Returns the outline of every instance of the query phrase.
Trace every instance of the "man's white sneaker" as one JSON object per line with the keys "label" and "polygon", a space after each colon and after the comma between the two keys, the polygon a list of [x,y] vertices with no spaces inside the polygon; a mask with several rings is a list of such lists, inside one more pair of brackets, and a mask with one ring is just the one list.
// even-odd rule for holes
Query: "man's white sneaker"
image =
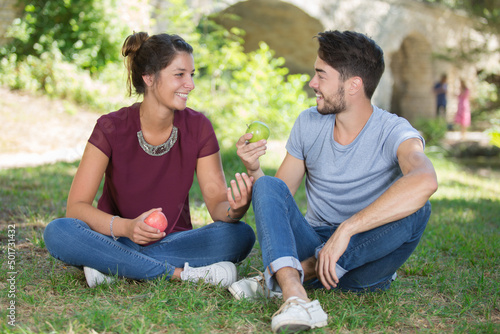
{"label": "man's white sneaker", "polygon": [[322,310],[318,300],[307,302],[297,297],[290,297],[273,316],[272,321],[272,329],[274,333],[279,333],[284,332],[291,333],[303,330],[308,330],[314,328],[327,326],[328,315]]}
{"label": "man's white sneaker", "polygon": [[256,277],[246,278],[238,281],[232,284],[228,289],[235,298],[239,300],[242,299],[256,299],[260,297],[269,298],[275,297],[282,298],[282,293],[273,291],[268,289],[266,285],[265,281],[262,276],[254,276]]}
{"label": "man's white sneaker", "polygon": [[189,267],[189,263],[185,262],[184,270],[181,274],[181,279],[184,280],[195,282],[202,280],[207,283],[216,285],[220,284],[222,286],[227,287],[236,281],[237,276],[237,272],[236,267],[233,262],[220,262],[210,265],[202,267],[195,267],[197,268]]}
{"label": "man's white sneaker", "polygon": [[112,277],[106,275],[92,268],[84,266],[84,272],[87,283],[91,289],[98,285],[106,283],[107,284],[114,282],[116,280]]}

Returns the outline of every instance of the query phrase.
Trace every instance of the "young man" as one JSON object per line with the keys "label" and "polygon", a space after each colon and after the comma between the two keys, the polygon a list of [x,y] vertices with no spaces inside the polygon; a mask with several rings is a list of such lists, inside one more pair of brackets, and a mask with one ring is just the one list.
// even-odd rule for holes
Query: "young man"
{"label": "young man", "polygon": [[[251,298],[261,295],[269,296],[282,295],[285,302],[272,319],[273,332],[303,330],[327,325],[327,316],[317,300],[309,301],[303,283],[309,281],[329,289],[340,289],[354,291],[371,291],[388,289],[398,270],[416,248],[430,215],[429,197],[437,190],[437,180],[433,166],[424,153],[424,140],[406,120],[372,105],[371,98],[384,70],[383,52],[375,42],[364,35],[354,32],[327,31],[318,35],[319,47],[314,76],[309,84],[317,94],[317,106],[303,111],[295,122],[286,146],[288,152],[275,177],[264,176],[258,158],[266,152],[266,142],[247,143],[252,134],[243,135],[235,146],[250,175],[256,179],[253,191],[253,202],[257,230],[265,269],[263,278],[247,278],[231,284],[230,291],[237,298]],[[307,212],[304,218],[292,197],[306,175]]]}

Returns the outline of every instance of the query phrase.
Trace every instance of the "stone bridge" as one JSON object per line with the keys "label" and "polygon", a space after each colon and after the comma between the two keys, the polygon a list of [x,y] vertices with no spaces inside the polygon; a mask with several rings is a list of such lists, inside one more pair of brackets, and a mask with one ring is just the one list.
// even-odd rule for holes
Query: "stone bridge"
{"label": "stone bridge", "polygon": [[[435,113],[435,99],[431,89],[433,85],[443,73],[447,73],[450,85],[449,96],[448,118],[451,119],[456,109],[456,98],[459,78],[466,78],[472,87],[477,79],[477,71],[488,66],[488,62],[499,62],[499,56],[469,64],[457,59],[442,60],[447,50],[466,51],[489,38],[493,48],[498,48],[498,36],[486,36],[472,28],[478,23],[472,21],[464,14],[457,13],[441,7],[425,4],[412,0],[351,0],[347,1],[329,0],[188,0],[191,6],[199,9],[205,14],[214,14],[218,22],[227,27],[238,26],[246,31],[245,42],[246,50],[256,49],[260,41],[264,41],[276,51],[276,55],[285,57],[287,66],[292,72],[313,74],[313,64],[316,57],[317,43],[313,38],[318,32],[326,30],[354,30],[366,34],[375,40],[385,52],[386,70],[379,86],[373,98],[373,102],[381,107],[403,116],[412,121],[419,117],[433,117]],[[232,20],[235,14],[240,20]]]}
{"label": "stone bridge", "polygon": [[[317,43],[313,38],[318,32],[326,30],[354,30],[371,36],[382,48],[385,54],[386,70],[372,100],[379,106],[413,121],[419,117],[433,117],[435,113],[435,100],[432,90],[433,83],[444,73],[448,74],[450,88],[448,95],[449,104],[447,116],[450,121],[456,109],[456,98],[459,78],[465,78],[472,88],[477,80],[477,71],[499,63],[500,59],[498,53],[470,64],[458,58],[450,57],[449,49],[456,54],[465,53],[489,40],[489,48],[498,50],[498,36],[484,34],[473,28],[481,23],[471,21],[467,16],[441,7],[425,4],[415,0],[259,0],[186,0],[190,7],[202,14],[213,15],[219,23],[227,27],[238,26],[246,31],[245,46],[247,51],[257,48],[259,42],[264,41],[275,51],[277,56],[283,56],[292,73],[304,73],[313,74],[313,64],[316,57]],[[169,0],[137,0],[131,3],[121,0],[124,5],[119,9],[135,7],[126,14],[126,20],[136,30],[144,29],[144,24],[160,10],[164,9]],[[5,29],[20,12],[18,0],[0,0],[0,45],[4,40]],[[147,27],[153,32],[166,31],[159,19],[155,27]],[[236,15],[240,20],[232,20]]]}

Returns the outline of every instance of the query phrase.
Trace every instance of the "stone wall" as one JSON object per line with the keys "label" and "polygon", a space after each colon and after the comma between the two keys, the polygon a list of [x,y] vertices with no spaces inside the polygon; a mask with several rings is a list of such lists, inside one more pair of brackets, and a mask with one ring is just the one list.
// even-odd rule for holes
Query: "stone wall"
{"label": "stone wall", "polygon": [[[400,49],[393,53],[390,57],[391,62],[388,70],[392,73],[393,82],[392,87],[392,93],[390,106],[391,112],[404,116],[411,121],[418,117],[429,117],[435,115],[434,109],[434,100],[429,98],[432,94],[430,84],[432,85],[433,76],[431,62],[431,48],[428,42],[422,34],[414,33],[403,40]],[[418,114],[412,114],[406,111],[415,110],[418,108]]]}
{"label": "stone wall", "polygon": [[[478,22],[473,22],[465,15],[442,7],[426,4],[413,0],[352,0],[348,1],[328,0],[188,0],[192,6],[205,13],[216,15],[220,23],[227,27],[236,26],[246,30],[245,42],[247,51],[256,48],[258,41],[263,40],[280,56],[286,57],[286,65],[294,72],[313,74],[312,68],[316,54],[317,44],[312,38],[317,32],[325,30],[353,30],[364,33],[373,38],[384,50],[386,65],[386,70],[374,95],[373,102],[379,106],[403,116],[412,121],[420,117],[427,117],[435,115],[435,98],[432,91],[433,84],[444,73],[448,74],[450,88],[448,96],[449,104],[447,116],[451,122],[456,106],[456,95],[459,77],[467,78],[472,87],[476,81],[476,73],[478,69],[485,68],[500,61],[500,56],[496,54],[473,64],[467,64],[455,59],[443,61],[435,55],[446,53],[447,49],[461,50],[465,52],[475,45],[491,40],[492,49],[498,48],[498,36],[486,36],[474,29]],[[228,14],[236,14],[241,18],[235,21]]]}
{"label": "stone wall", "polygon": [[[457,58],[445,62],[435,55],[445,53],[447,49],[465,51],[488,40],[490,49],[498,49],[499,36],[486,36],[473,28],[477,24],[464,15],[444,8],[426,4],[413,0],[352,0],[346,1],[328,0],[185,0],[198,15],[214,15],[220,23],[228,27],[236,26],[246,30],[245,47],[247,51],[255,49],[260,41],[264,41],[280,56],[284,57],[292,73],[304,73],[313,74],[313,64],[316,57],[317,43],[312,37],[320,31],[333,29],[344,30],[353,30],[364,33],[373,38],[385,52],[386,70],[372,100],[377,105],[407,118],[412,121],[419,117],[429,117],[435,114],[435,98],[432,92],[432,86],[443,73],[447,73],[450,88],[448,96],[449,104],[447,115],[451,122],[456,108],[456,99],[459,78],[467,78],[474,94],[474,85],[477,80],[476,74],[479,69],[490,67],[500,62],[500,54],[494,54],[473,64],[460,62]],[[165,24],[158,15],[161,11],[168,10],[168,0],[141,0],[133,1],[121,0],[120,13],[133,31],[145,30],[154,33],[165,30]],[[22,8],[16,7],[18,0],[0,0],[0,44],[5,43],[5,31],[15,18],[21,14]],[[231,15],[239,16],[239,20],[231,19]]]}
{"label": "stone wall", "polygon": [[8,40],[6,36],[7,29],[11,25],[13,21],[21,15],[23,8],[18,5],[18,0],[0,0],[0,45],[5,44]]}
{"label": "stone wall", "polygon": [[[322,23],[294,5],[282,2],[265,0],[254,0],[240,2],[226,9],[215,20],[227,27],[236,25],[245,29],[245,51],[257,50],[260,41],[265,41],[272,49],[276,51],[278,56],[283,56],[286,60],[286,65],[294,73],[313,73],[313,62],[316,57],[317,43],[312,37],[324,29]],[[232,20],[235,16],[240,18],[237,20]]]}

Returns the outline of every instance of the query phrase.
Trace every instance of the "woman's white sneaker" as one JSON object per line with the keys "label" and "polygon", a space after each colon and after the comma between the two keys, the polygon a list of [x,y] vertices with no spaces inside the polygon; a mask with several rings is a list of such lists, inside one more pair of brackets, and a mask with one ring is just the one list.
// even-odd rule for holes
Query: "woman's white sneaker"
{"label": "woman's white sneaker", "polygon": [[107,284],[111,283],[116,279],[114,278],[106,275],[92,268],[84,266],[83,268],[86,280],[90,288],[92,288],[98,285],[106,283]]}
{"label": "woman's white sneaker", "polygon": [[210,265],[202,267],[190,267],[188,263],[186,262],[184,267],[184,271],[181,272],[181,279],[184,280],[195,282],[202,280],[207,283],[211,284],[216,285],[220,284],[222,286],[227,287],[236,281],[237,273],[236,266],[231,262],[223,261],[225,262],[220,262]]}
{"label": "woman's white sneaker", "polygon": [[318,300],[307,302],[297,297],[290,297],[273,316],[272,321],[272,329],[274,333],[279,333],[284,332],[291,333],[303,330],[308,330],[314,328],[327,326],[328,315],[322,310]]}

